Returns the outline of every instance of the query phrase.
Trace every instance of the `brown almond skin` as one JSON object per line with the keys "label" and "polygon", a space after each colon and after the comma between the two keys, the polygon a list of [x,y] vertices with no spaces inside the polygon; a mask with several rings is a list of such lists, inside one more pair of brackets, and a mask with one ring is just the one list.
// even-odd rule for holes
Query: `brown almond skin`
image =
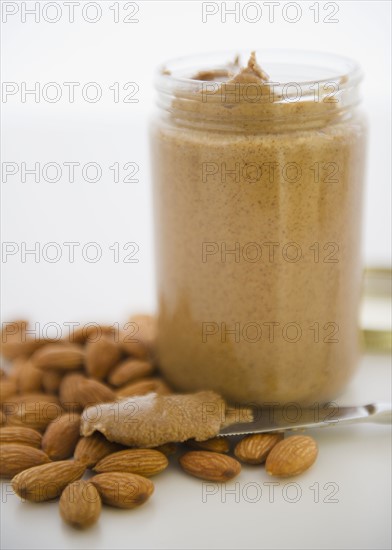
{"label": "brown almond skin", "polygon": [[120,472],[112,472],[97,474],[89,480],[97,489],[104,503],[115,507],[131,509],[144,503],[150,497],[154,490],[154,484],[148,479],[136,474]]}
{"label": "brown almond skin", "polygon": [[7,416],[7,425],[12,426],[17,426],[26,427],[43,432],[49,424],[54,420],[60,417],[64,412],[61,406],[54,402],[44,400],[46,401],[33,401],[25,403],[16,404],[16,409],[13,407],[14,413]]}
{"label": "brown almond skin", "polygon": [[17,383],[14,379],[10,379],[3,377],[2,377],[0,381],[0,403],[2,404],[17,394],[18,390],[17,387]]}
{"label": "brown almond skin", "polygon": [[92,323],[84,326],[80,327],[72,332],[69,337],[69,342],[80,344],[85,344],[89,342],[93,342],[99,339],[103,336],[111,337],[113,339],[118,337],[117,330],[115,327],[108,325],[97,325],[96,323]]}
{"label": "brown almond skin", "polygon": [[117,452],[109,455],[102,459],[95,465],[94,470],[99,473],[110,472],[125,472],[138,474],[145,477],[150,477],[159,473],[168,467],[168,458],[162,453],[152,449],[130,449]]}
{"label": "brown almond skin", "polygon": [[31,359],[34,366],[43,370],[49,369],[53,370],[70,371],[77,369],[84,365],[85,359],[85,353],[82,347],[76,344],[66,344],[58,343],[56,344],[48,344],[42,347],[33,354]]}
{"label": "brown almond skin", "polygon": [[265,467],[268,474],[272,476],[287,477],[298,475],[308,469],[316,460],[318,453],[318,449],[316,441],[312,438],[308,436],[292,436],[283,440],[273,447],[267,457]]}
{"label": "brown almond skin", "polygon": [[2,444],[0,447],[0,477],[11,478],[20,472],[29,468],[40,465],[50,463],[50,458],[41,450],[30,446],[17,444]]}
{"label": "brown almond skin", "polygon": [[73,454],[77,443],[80,437],[80,415],[76,413],[64,413],[60,418],[50,423],[46,430],[42,440],[42,448],[52,460],[62,460],[71,457]]}
{"label": "brown almond skin", "polygon": [[14,477],[11,482],[13,490],[23,499],[35,502],[40,502],[53,499],[59,496],[67,485],[81,478],[85,471],[85,466],[77,461],[60,461],[33,467],[21,472]]}
{"label": "brown almond skin", "polygon": [[101,434],[96,432],[90,436],[81,438],[75,447],[74,458],[80,462],[84,463],[87,468],[90,468],[94,466],[102,459],[106,456],[123,449],[123,446],[116,443],[110,442]]}
{"label": "brown almond skin", "polygon": [[238,475],[241,470],[241,466],[239,462],[230,456],[214,452],[206,451],[191,451],[186,453],[179,458],[179,462],[183,470],[187,473],[198,478],[209,481],[223,482],[228,481]]}
{"label": "brown almond skin", "polygon": [[102,505],[101,499],[97,490],[93,484],[83,480],[79,480],[72,483],[65,488],[61,495],[59,503],[59,511],[62,518],[66,523],[75,528],[80,529],[84,529],[89,527],[96,523],[101,513]]}
{"label": "brown almond skin", "polygon": [[154,365],[151,362],[138,359],[127,359],[119,364],[113,369],[108,378],[109,383],[115,386],[121,386],[129,383],[144,377],[147,377],[154,373],[155,369]]}
{"label": "brown almond skin", "polygon": [[120,360],[122,356],[122,351],[118,344],[108,337],[103,336],[95,342],[89,342],[86,346],[86,372],[93,378],[99,380],[104,380],[111,370]]}
{"label": "brown almond skin", "polygon": [[0,410],[0,426],[1,426],[5,425],[6,421],[6,416],[3,412],[3,411]]}
{"label": "brown almond skin", "polygon": [[64,376],[64,374],[62,371],[48,370],[42,373],[42,387],[46,393],[54,394],[58,394],[60,386]]}
{"label": "brown almond skin", "polygon": [[159,446],[154,448],[154,450],[156,450],[162,453],[166,456],[170,456],[176,453],[178,449],[178,447],[176,443],[168,442],[170,443],[163,444]]}
{"label": "brown almond skin", "polygon": [[16,426],[5,426],[0,429],[0,444],[16,444],[25,445],[33,447],[40,449],[42,441],[42,435],[37,431],[29,428]]}
{"label": "brown almond skin", "polygon": [[106,385],[96,380],[87,378],[78,374],[65,376],[60,386],[60,400],[65,409],[72,410],[80,410],[86,407],[101,403],[115,401],[116,397],[113,391]]}
{"label": "brown almond skin", "polygon": [[154,392],[160,395],[166,395],[172,392],[163,380],[159,378],[154,378],[145,378],[127,385],[118,389],[116,393],[117,398],[128,397],[139,395],[146,395],[147,393]]}
{"label": "brown almond skin", "polygon": [[185,443],[191,447],[197,449],[221,453],[228,453],[230,450],[230,444],[227,438],[223,437],[218,437],[203,441],[189,440]]}
{"label": "brown almond skin", "polygon": [[18,385],[18,389],[21,394],[31,392],[39,392],[42,388],[42,382],[43,372],[39,369],[34,366],[31,360],[26,360],[23,365],[18,374],[17,383]]}
{"label": "brown almond skin", "polygon": [[257,465],[263,463],[274,446],[282,440],[285,434],[281,433],[271,434],[266,433],[264,434],[253,434],[245,437],[235,445],[234,453],[237,459],[244,463]]}

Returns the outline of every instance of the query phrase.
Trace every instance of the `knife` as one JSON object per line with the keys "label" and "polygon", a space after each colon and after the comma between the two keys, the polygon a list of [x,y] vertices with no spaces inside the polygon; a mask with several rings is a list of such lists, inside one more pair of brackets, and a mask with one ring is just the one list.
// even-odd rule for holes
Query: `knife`
{"label": "knife", "polygon": [[230,436],[301,429],[342,425],[359,422],[370,422],[388,424],[392,423],[392,411],[391,404],[376,403],[360,406],[340,406],[335,403],[331,403],[325,406],[317,406],[310,408],[303,408],[296,404],[290,402],[285,408],[279,408],[271,406],[259,408],[255,407],[250,408],[253,417],[252,421],[234,423],[220,430],[218,436]]}

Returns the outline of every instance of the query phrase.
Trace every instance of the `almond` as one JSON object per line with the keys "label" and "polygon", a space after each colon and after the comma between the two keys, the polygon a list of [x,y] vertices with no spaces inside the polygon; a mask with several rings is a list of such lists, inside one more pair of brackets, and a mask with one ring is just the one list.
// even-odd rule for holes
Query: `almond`
{"label": "almond", "polygon": [[318,453],[318,449],[317,444],[314,439],[308,436],[291,436],[275,445],[268,455],[266,462],[266,470],[269,475],[284,477],[294,476],[300,474],[309,468],[316,460]]}
{"label": "almond", "polygon": [[16,426],[27,427],[35,430],[42,431],[46,429],[50,422],[60,417],[64,410],[56,403],[44,400],[46,401],[40,401],[22,402],[13,406],[12,413],[7,415],[7,425],[12,426]]}
{"label": "almond", "polygon": [[103,337],[95,342],[91,342],[86,345],[86,370],[91,377],[99,380],[103,380],[114,366],[118,363],[122,356],[122,352],[118,344],[109,338],[107,337]]}
{"label": "almond", "polygon": [[4,411],[0,410],[0,426],[3,426],[6,422],[6,415],[2,412]]}
{"label": "almond", "polygon": [[164,454],[158,451],[151,449],[130,449],[117,452],[109,455],[102,459],[95,465],[94,470],[99,473],[110,472],[124,472],[133,473],[148,477],[158,474],[168,466],[168,460]]}
{"label": "almond", "polygon": [[126,354],[139,359],[146,359],[149,355],[149,350],[146,344],[146,342],[142,342],[139,337],[141,333],[140,332],[141,327],[139,322],[136,320],[132,320],[124,325],[123,329],[119,335],[119,342],[121,347]]}
{"label": "almond", "polygon": [[48,343],[49,339],[43,339],[39,338],[35,339],[27,337],[26,331],[28,326],[28,322],[24,320],[19,320],[11,322],[3,323],[3,328],[1,332],[1,355],[7,359],[12,360],[20,356],[29,357],[35,350]]}
{"label": "almond", "polygon": [[239,474],[241,470],[241,466],[239,462],[230,456],[214,452],[204,451],[191,451],[186,453],[179,458],[179,463],[185,472],[198,478],[210,481],[223,482],[230,480]]}
{"label": "almond", "polygon": [[12,397],[17,394],[17,384],[15,380],[7,378],[2,377],[0,380],[0,403],[2,404],[9,400]]}
{"label": "almond", "polygon": [[30,446],[17,444],[2,444],[0,447],[0,477],[6,477],[10,478],[23,471],[29,468],[50,462],[50,458],[41,450]]}
{"label": "almond", "polygon": [[30,501],[39,502],[49,500],[58,497],[67,485],[82,477],[85,470],[85,466],[79,462],[73,461],[60,461],[33,467],[23,471],[15,476],[11,482],[13,490],[22,498]]}
{"label": "almond", "polygon": [[101,403],[115,401],[116,397],[113,391],[106,385],[96,380],[90,379],[78,374],[66,376],[63,380],[60,387],[60,400],[65,408],[75,410],[75,407],[82,409],[86,407]]}
{"label": "almond", "polygon": [[154,448],[154,450],[156,450],[168,456],[172,455],[176,453],[178,448],[177,444],[172,442],[168,442],[170,443],[163,444],[159,446]]}
{"label": "almond", "polygon": [[155,368],[151,362],[135,359],[127,359],[115,367],[108,377],[109,383],[115,386],[119,386],[127,384],[140,378],[147,377],[154,373]]}
{"label": "almond", "polygon": [[43,372],[42,373],[42,386],[45,392],[52,394],[57,394],[64,376],[64,372],[52,370],[48,370]]}
{"label": "almond", "polygon": [[89,480],[97,489],[104,503],[113,506],[121,508],[133,508],[142,504],[148,499],[153,492],[154,486],[152,482],[148,479],[136,474],[115,472],[97,474]]}
{"label": "almond", "polygon": [[59,508],[60,514],[64,521],[73,527],[81,529],[86,528],[96,523],[100,515],[102,506],[101,499],[97,490],[93,484],[87,481],[80,480],[72,483],[63,490],[59,503]]}
{"label": "almond", "polygon": [[73,412],[71,413],[65,413],[59,418],[49,424],[42,439],[42,448],[52,460],[62,460],[71,457],[73,454],[77,443],[80,437],[80,415]]}
{"label": "almond", "polygon": [[230,445],[228,439],[224,437],[216,437],[203,441],[197,441],[193,439],[186,441],[187,445],[193,448],[214,452],[223,453],[227,453],[230,449]]}
{"label": "almond", "polygon": [[242,462],[250,464],[260,464],[264,462],[267,456],[273,447],[283,439],[284,435],[281,433],[264,433],[262,434],[254,434],[244,437],[236,446],[234,450],[234,454]]}
{"label": "almond", "polygon": [[124,448],[120,445],[109,441],[100,433],[97,432],[90,436],[81,438],[76,446],[74,454],[74,458],[80,462],[83,462],[88,469],[94,466],[102,459],[106,456]]}
{"label": "almond", "polygon": [[71,371],[79,368],[84,365],[85,357],[85,353],[82,347],[76,344],[62,344],[47,344],[35,352],[32,357],[33,366],[44,370],[48,369],[66,371]]}
{"label": "almond", "polygon": [[17,378],[18,389],[20,393],[37,392],[41,390],[42,382],[43,372],[32,364],[31,360],[25,360],[23,365],[19,372],[18,379]]}
{"label": "almond", "polygon": [[118,389],[116,393],[117,397],[121,398],[124,397],[130,397],[140,395],[145,395],[151,392],[154,392],[160,395],[166,395],[172,392],[163,380],[159,378],[145,378],[133,383],[125,386]]}
{"label": "almond", "polygon": [[83,344],[96,341],[103,336],[109,336],[112,338],[116,339],[118,335],[118,331],[114,326],[104,325],[100,325],[94,322],[95,323],[89,323],[77,329],[70,334],[69,338],[69,342],[80,344]]}
{"label": "almond", "polygon": [[42,436],[38,431],[28,428],[24,427],[12,426],[5,426],[0,429],[0,444],[8,444],[10,443],[15,444],[26,445],[37,448],[41,448]]}

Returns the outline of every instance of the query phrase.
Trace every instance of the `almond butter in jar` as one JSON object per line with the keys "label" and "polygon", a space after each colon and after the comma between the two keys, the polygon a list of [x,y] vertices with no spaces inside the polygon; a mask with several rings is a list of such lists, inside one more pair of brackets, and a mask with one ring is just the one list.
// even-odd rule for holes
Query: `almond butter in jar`
{"label": "almond butter in jar", "polygon": [[217,54],[177,60],[167,64],[156,77],[159,110],[151,130],[159,310],[158,360],[168,382],[180,390],[214,389],[230,401],[240,403],[293,402],[303,405],[328,402],[341,392],[355,371],[359,351],[357,315],[361,280],[360,238],[366,126],[357,108],[360,72],[355,62],[333,55],[305,52],[263,51],[245,55]]}

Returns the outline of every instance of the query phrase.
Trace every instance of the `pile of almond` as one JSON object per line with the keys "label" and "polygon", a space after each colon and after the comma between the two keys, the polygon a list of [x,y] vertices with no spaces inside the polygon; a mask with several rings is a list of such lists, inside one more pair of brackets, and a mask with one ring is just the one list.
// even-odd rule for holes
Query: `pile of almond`
{"label": "pile of almond", "polygon": [[283,434],[258,434],[246,436],[234,446],[234,456],[230,456],[230,440],[219,436],[200,443],[190,439],[183,444],[169,443],[156,448],[129,448],[109,441],[98,431],[87,437],[80,437],[81,414],[86,407],[97,404],[111,402],[124,397],[145,395],[153,391],[162,396],[173,392],[160,375],[154,358],[155,322],[152,317],[140,315],[132,318],[125,326],[127,330],[119,331],[110,326],[88,326],[73,333],[72,338],[65,340],[32,339],[27,336],[28,325],[24,320],[7,324],[2,334],[2,357],[10,363],[7,369],[0,371],[0,477],[10,478],[13,489],[23,499],[38,502],[59,498],[60,516],[70,525],[80,528],[88,527],[96,522],[101,512],[102,504],[123,508],[133,508],[144,503],[154,491],[154,483],[149,479],[167,468],[170,456],[180,453],[178,462],[186,473],[202,479],[217,482],[227,482],[241,472],[241,463],[256,465],[265,464],[266,473],[276,476],[291,476],[301,474],[315,462],[318,450],[314,440],[307,436],[292,436],[285,439]]}

